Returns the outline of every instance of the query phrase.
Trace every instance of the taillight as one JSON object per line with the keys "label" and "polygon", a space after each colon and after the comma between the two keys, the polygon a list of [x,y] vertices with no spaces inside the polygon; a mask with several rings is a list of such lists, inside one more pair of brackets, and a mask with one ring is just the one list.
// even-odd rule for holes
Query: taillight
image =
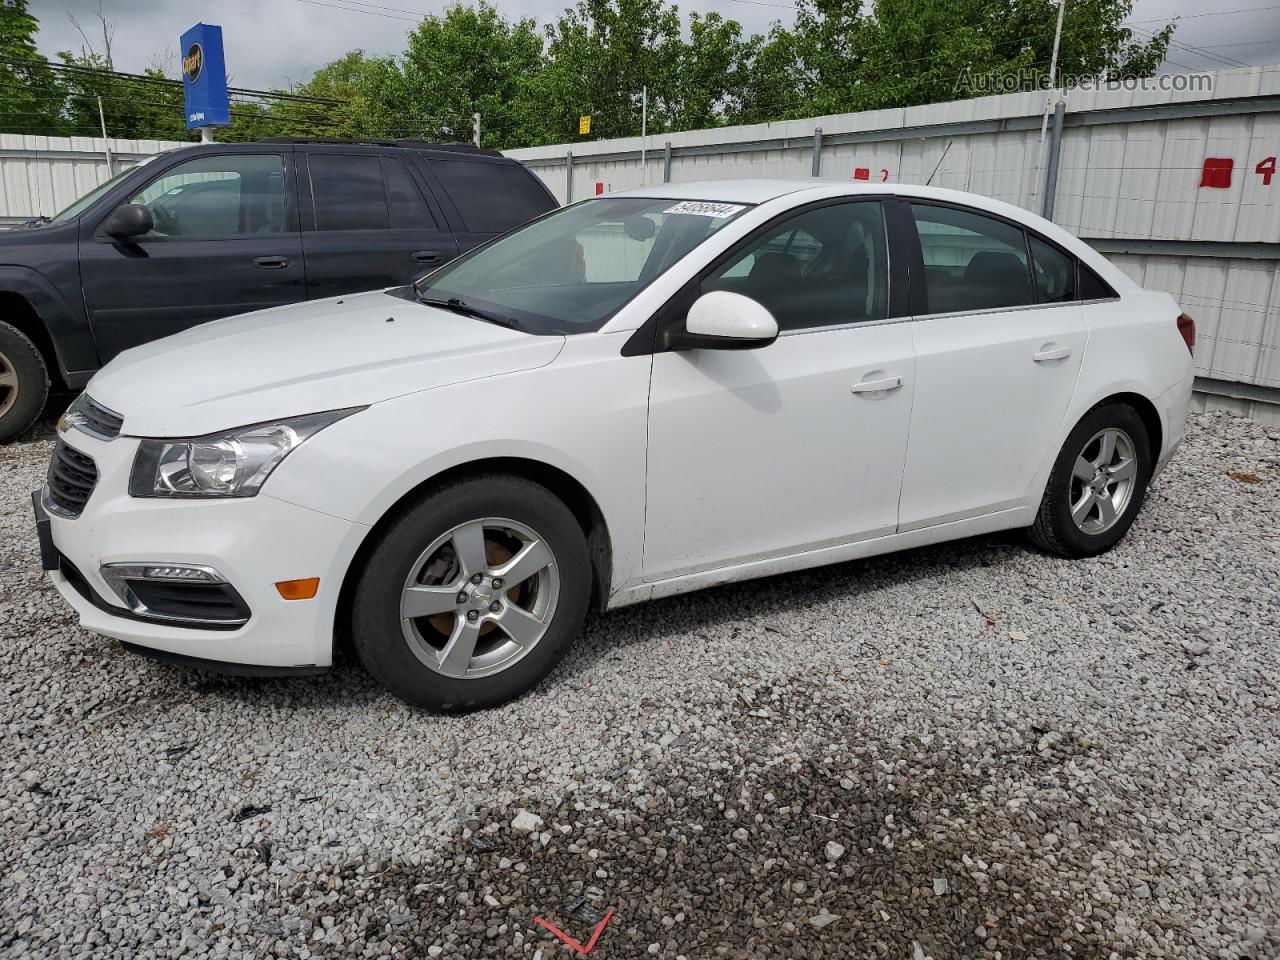
{"label": "taillight", "polygon": [[1195,336],[1195,323],[1192,317],[1185,313],[1181,313],[1177,319],[1177,326],[1179,334],[1181,335],[1190,353],[1194,354]]}

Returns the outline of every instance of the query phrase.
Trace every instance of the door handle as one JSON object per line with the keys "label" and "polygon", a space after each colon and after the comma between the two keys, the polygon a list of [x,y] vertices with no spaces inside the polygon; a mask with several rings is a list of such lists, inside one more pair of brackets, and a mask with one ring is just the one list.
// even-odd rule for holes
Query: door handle
{"label": "door handle", "polygon": [[411,256],[414,261],[422,263],[436,263],[441,261],[441,254],[437,251],[427,250],[414,251]]}
{"label": "door handle", "polygon": [[282,269],[288,267],[289,263],[289,259],[282,256],[263,256],[252,259],[254,266],[264,269]]}
{"label": "door handle", "polygon": [[1042,349],[1034,354],[1032,358],[1034,362],[1041,363],[1051,361],[1064,359],[1070,356],[1072,352],[1071,347],[1054,347],[1047,343]]}
{"label": "door handle", "polygon": [[902,376],[891,376],[872,380],[865,380],[854,383],[851,387],[851,393],[863,393],[884,392],[900,388],[903,383]]}

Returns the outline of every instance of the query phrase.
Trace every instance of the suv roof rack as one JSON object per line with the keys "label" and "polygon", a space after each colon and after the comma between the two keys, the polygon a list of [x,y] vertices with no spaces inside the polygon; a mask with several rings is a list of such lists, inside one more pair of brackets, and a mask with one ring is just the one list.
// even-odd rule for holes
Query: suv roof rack
{"label": "suv roof rack", "polygon": [[498,157],[503,156],[498,150],[479,148],[467,143],[434,143],[416,139],[404,138],[386,140],[370,138],[349,139],[343,138],[300,137],[278,136],[258,139],[258,143],[301,144],[372,145],[419,149],[426,149]]}

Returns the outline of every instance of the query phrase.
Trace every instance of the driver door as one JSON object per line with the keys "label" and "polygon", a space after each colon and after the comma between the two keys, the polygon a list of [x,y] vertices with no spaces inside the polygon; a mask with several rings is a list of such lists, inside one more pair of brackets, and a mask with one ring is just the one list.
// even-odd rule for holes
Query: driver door
{"label": "driver door", "polygon": [[882,203],[872,199],[827,203],[805,209],[763,228],[710,268],[696,292],[726,289],[755,299],[772,311],[781,331],[775,343],[757,350],[694,350],[658,353],[653,358],[649,413],[646,534],[644,548],[645,580],[654,581],[829,547],[894,533],[914,385],[914,355],[909,324],[888,322],[888,256]]}
{"label": "driver door", "polygon": [[81,275],[85,302],[103,365],[124,349],[169,335],[209,320],[305,299],[304,263],[293,200],[292,174],[283,152],[217,153],[187,160],[160,172],[127,202],[143,204],[150,209],[155,229],[143,236],[125,239],[107,236],[98,229],[102,219],[83,225],[80,243]]}

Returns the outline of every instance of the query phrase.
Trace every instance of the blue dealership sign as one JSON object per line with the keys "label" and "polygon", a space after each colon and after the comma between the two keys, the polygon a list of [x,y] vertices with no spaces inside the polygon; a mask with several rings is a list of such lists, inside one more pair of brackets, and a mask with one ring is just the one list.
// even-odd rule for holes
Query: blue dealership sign
{"label": "blue dealership sign", "polygon": [[214,126],[226,126],[230,124],[229,104],[221,26],[198,23],[183,34],[181,38],[183,84],[187,129]]}

